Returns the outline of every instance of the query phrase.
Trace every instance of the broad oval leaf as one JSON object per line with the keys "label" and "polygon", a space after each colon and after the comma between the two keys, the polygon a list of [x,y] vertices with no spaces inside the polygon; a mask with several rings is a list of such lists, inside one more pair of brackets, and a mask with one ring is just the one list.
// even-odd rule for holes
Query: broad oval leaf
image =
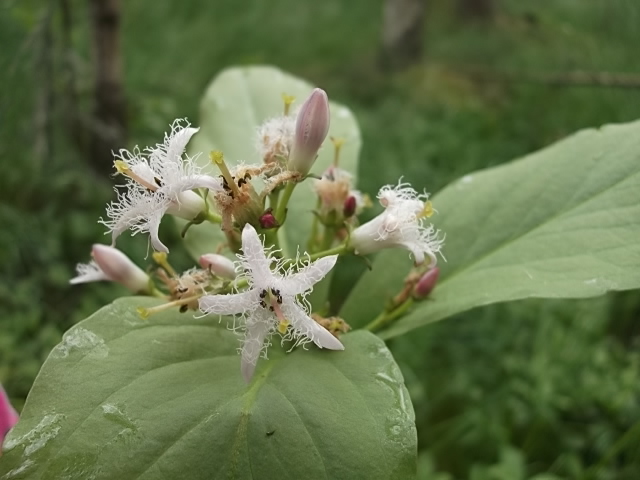
{"label": "broad oval leaf", "polygon": [[[382,334],[385,339],[477,306],[532,297],[561,298],[579,298],[600,295],[607,291],[640,288],[640,122],[582,131],[545,149],[509,164],[467,175],[452,184],[434,197],[433,202],[439,213],[435,219],[437,226],[446,233],[445,255],[448,261],[440,263],[441,279],[432,296]],[[346,320],[359,325],[379,312],[385,299],[400,287],[406,268],[389,268],[407,256],[405,251],[386,251],[377,256],[371,272],[362,277],[340,313]]]}
{"label": "broad oval leaf", "polygon": [[[302,103],[314,88],[311,84],[273,67],[262,66],[227,68],[215,78],[207,89],[201,102],[201,109],[199,122],[200,130],[189,143],[188,150],[191,155],[202,152],[200,159],[201,165],[209,161],[208,153],[212,150],[222,150],[229,165],[240,163],[263,163],[255,148],[257,129],[266,119],[283,114],[283,94],[295,96],[294,109]],[[340,167],[355,174],[361,145],[360,129],[350,109],[331,101],[330,106],[331,114],[330,131],[312,171],[320,175],[333,161],[333,148],[329,140],[330,135],[347,140],[340,153]],[[316,202],[316,195],[312,193],[311,182],[307,180],[297,187],[289,203],[288,220],[283,227],[285,232],[282,247],[285,254],[295,254],[298,246],[303,250],[306,246]],[[208,224],[201,224],[190,229],[185,238],[187,248],[194,258],[214,250],[218,243],[225,241],[219,227]],[[181,229],[185,222],[178,220]]]}
{"label": "broad oval leaf", "polygon": [[236,336],[212,318],[194,319],[192,315],[169,311],[152,316],[147,322],[138,318],[134,307],[155,305],[157,301],[136,296],[116,301],[68,331],[46,361],[32,389],[19,422],[6,439],[0,467],[1,479],[112,479],[116,478],[261,479],[336,478],[363,479],[410,478],[415,472],[417,444],[413,410],[401,374],[389,351],[378,337],[362,331],[344,335],[344,352],[299,349],[287,354],[277,347],[271,347],[270,360],[262,360],[250,386],[241,379]]}

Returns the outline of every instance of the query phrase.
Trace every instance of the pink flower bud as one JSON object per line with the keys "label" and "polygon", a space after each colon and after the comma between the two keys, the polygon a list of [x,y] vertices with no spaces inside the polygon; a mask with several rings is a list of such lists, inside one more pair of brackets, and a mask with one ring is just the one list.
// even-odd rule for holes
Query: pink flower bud
{"label": "pink flower bud", "polygon": [[417,283],[414,289],[414,296],[418,298],[426,298],[431,292],[435,288],[439,275],[439,267],[435,267],[425,272]]}
{"label": "pink flower bud", "polygon": [[288,166],[289,170],[298,172],[304,175],[308,173],[316,159],[319,150],[328,133],[330,120],[330,115],[328,97],[324,90],[316,88],[301,107],[296,120],[296,125],[293,145],[289,157]]}
{"label": "pink flower bud", "polygon": [[273,213],[271,208],[269,208],[260,216],[259,221],[260,224],[263,229],[271,229],[276,228],[280,226],[278,222]]}
{"label": "pink flower bud", "polygon": [[202,268],[208,270],[217,276],[232,279],[236,277],[235,267],[233,261],[222,255],[212,253],[203,255],[199,258],[199,262]]}
{"label": "pink flower bud", "polygon": [[5,436],[8,432],[17,422],[19,418],[18,414],[9,402],[9,400],[2,386],[0,384],[0,447],[2,444]]}
{"label": "pink flower bud", "polygon": [[345,200],[343,208],[343,215],[345,218],[349,218],[353,216],[355,214],[357,206],[357,200],[355,196],[351,195]]}
{"label": "pink flower bud", "polygon": [[149,278],[147,274],[130,260],[126,255],[116,248],[100,244],[94,244],[92,250],[92,256],[96,264],[108,280],[122,284],[133,292],[142,292],[148,290],[149,284]]}

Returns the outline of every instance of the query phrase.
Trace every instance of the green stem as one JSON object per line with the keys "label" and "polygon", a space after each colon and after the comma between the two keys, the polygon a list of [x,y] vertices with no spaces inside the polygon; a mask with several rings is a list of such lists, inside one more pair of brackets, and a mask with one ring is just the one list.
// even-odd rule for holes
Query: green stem
{"label": "green stem", "polygon": [[[317,240],[319,219],[318,217],[319,213],[315,213],[313,217],[310,236],[307,244],[307,248],[309,252],[313,252],[315,249]],[[321,204],[321,200],[322,199],[318,198],[316,206],[316,212],[320,210]]]}
{"label": "green stem", "polygon": [[208,209],[205,213],[205,219],[211,223],[220,224],[222,223],[222,219],[221,216],[214,213],[209,210]]}
{"label": "green stem", "polygon": [[327,225],[325,227],[323,239],[321,244],[321,248],[322,250],[326,250],[330,248],[333,242],[335,235],[336,229],[333,227]]}
{"label": "green stem", "polygon": [[[331,249],[325,250],[309,255],[310,262],[327,256],[334,255],[343,255],[348,254],[353,252],[353,248],[346,244],[342,244]],[[288,266],[296,263],[296,259],[289,259],[284,262],[284,266]]]}
{"label": "green stem", "polygon": [[278,203],[277,208],[275,214],[276,219],[281,226],[284,223],[286,215],[287,207],[289,201],[294,189],[295,189],[296,183],[294,182],[289,182],[284,189],[282,197]]}
{"label": "green stem", "polygon": [[278,250],[280,250],[280,246],[278,234],[278,230],[274,229],[264,230],[265,239],[266,241],[269,245],[273,245]]}
{"label": "green stem", "polygon": [[321,258],[331,255],[343,255],[351,252],[352,248],[345,244],[343,244],[330,249],[325,250],[310,255],[310,258],[312,261]]}
{"label": "green stem", "polygon": [[370,331],[375,332],[385,328],[403,315],[413,306],[414,298],[410,297],[394,309],[390,311],[384,311],[364,328]]}
{"label": "green stem", "polygon": [[274,212],[276,211],[278,207],[280,190],[276,188],[276,190],[272,192],[269,196],[269,206]]}
{"label": "green stem", "polygon": [[324,220],[325,227],[322,242],[320,246],[321,250],[325,250],[329,249],[332,245],[335,238],[336,233],[339,228],[339,225],[337,217],[337,212],[332,210],[328,214]]}

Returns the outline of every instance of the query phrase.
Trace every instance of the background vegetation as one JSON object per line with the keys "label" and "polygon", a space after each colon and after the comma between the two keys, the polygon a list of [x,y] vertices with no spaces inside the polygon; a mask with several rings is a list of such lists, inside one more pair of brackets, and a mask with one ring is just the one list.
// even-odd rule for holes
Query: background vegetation
{"label": "background vegetation", "polygon": [[[511,160],[584,127],[640,118],[640,89],[575,84],[568,71],[640,74],[637,47],[640,42],[640,3],[633,0],[557,0],[542,2],[495,0],[493,13],[484,19],[461,14],[454,1],[428,1],[423,61],[396,74],[378,68],[382,0],[268,1],[246,0],[241,8],[236,0],[165,2],[122,2],[124,70],[130,145],[153,143],[175,117],[187,117],[197,124],[199,98],[212,77],[228,64],[271,63],[324,87],[333,99],[351,106],[362,126],[363,146],[358,185],[372,196],[381,184],[402,175],[433,192],[467,172]],[[419,472],[422,479],[535,479],[568,478],[635,479],[640,471],[640,301],[636,291],[581,302],[524,302],[475,310],[390,343],[405,375],[417,414],[420,448]],[[77,151],[65,119],[65,91],[69,61],[75,70],[79,108],[90,108],[92,81],[87,2],[71,0],[72,30],[64,28],[57,1],[13,0],[0,4],[0,156],[3,168],[0,178],[0,379],[19,409],[40,366],[65,329],[124,291],[113,285],[67,286],[76,262],[87,260],[91,243],[105,241],[97,221],[112,194],[110,179],[96,174],[89,158]],[[146,241],[138,238],[123,240],[123,250],[144,256]],[[176,263],[190,264],[185,254]]]}

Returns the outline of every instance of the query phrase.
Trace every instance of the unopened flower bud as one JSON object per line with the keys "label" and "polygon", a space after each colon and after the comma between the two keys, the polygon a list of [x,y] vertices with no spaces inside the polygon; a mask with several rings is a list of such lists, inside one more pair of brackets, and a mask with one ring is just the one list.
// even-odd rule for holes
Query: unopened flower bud
{"label": "unopened flower bud", "polygon": [[345,200],[343,208],[343,214],[344,218],[349,218],[353,216],[355,214],[357,206],[357,200],[355,196],[351,195]]}
{"label": "unopened flower bud", "polygon": [[17,413],[10,403],[8,397],[0,384],[0,446],[2,443],[4,438],[7,433],[17,422],[19,418]]}
{"label": "unopened flower bud", "polygon": [[100,244],[94,244],[92,250],[92,256],[96,264],[103,273],[107,279],[121,284],[127,287],[133,292],[139,292],[148,290],[149,282],[149,278],[147,274],[130,260],[124,253],[117,249],[112,247]]}
{"label": "unopened flower bud", "polygon": [[319,150],[328,133],[330,120],[330,115],[328,98],[326,93],[323,89],[316,88],[301,107],[296,120],[296,124],[294,140],[288,163],[288,169],[306,175],[315,161]]}
{"label": "unopened flower bud", "polygon": [[259,221],[260,224],[263,229],[271,229],[276,228],[280,226],[278,222],[273,213],[271,208],[269,208],[260,216]]}
{"label": "unopened flower bud", "polygon": [[222,255],[210,253],[200,256],[199,261],[202,268],[209,271],[218,276],[230,279],[234,279],[236,275],[235,267],[233,261]]}
{"label": "unopened flower bud", "polygon": [[432,291],[435,287],[439,276],[439,267],[434,267],[423,274],[415,286],[414,291],[414,296],[419,299],[427,297]]}

